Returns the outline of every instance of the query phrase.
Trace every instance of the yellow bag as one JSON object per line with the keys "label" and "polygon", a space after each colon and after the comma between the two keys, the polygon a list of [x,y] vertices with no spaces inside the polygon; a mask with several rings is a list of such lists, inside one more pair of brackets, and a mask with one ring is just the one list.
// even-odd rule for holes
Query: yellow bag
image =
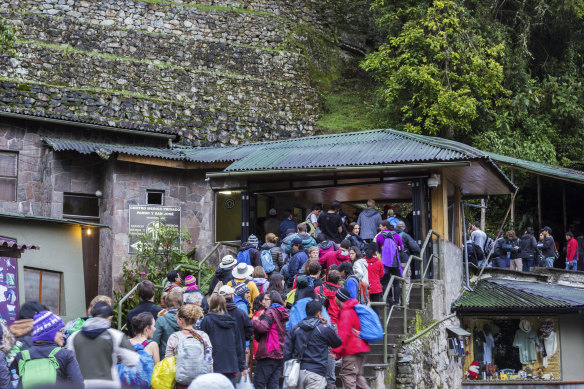
{"label": "yellow bag", "polygon": [[151,382],[151,389],[173,389],[175,385],[176,365],[176,357],[174,356],[162,360],[154,366]]}
{"label": "yellow bag", "polygon": [[293,305],[295,301],[295,299],[296,289],[293,289],[287,294],[286,303],[288,303],[291,305]]}

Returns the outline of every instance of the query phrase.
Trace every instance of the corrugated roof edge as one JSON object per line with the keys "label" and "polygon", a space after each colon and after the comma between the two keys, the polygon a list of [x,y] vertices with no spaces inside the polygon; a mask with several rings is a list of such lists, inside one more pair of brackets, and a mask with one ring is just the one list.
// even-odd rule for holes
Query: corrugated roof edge
{"label": "corrugated roof edge", "polygon": [[42,221],[61,224],[69,224],[85,226],[99,228],[111,228],[110,226],[103,224],[89,222],[85,222],[71,219],[58,218],[43,216],[27,215],[23,214],[11,213],[0,213],[0,218],[20,220]]}

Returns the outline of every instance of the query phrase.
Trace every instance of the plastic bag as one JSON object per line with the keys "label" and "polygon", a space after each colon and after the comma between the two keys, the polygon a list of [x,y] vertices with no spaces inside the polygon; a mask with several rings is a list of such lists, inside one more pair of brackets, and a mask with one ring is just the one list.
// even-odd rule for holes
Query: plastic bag
{"label": "plastic bag", "polygon": [[236,384],[235,389],[254,389],[254,385],[251,383],[250,379],[249,374],[245,374],[247,375],[242,376],[239,382],[239,383]]}
{"label": "plastic bag", "polygon": [[284,377],[283,386],[285,388],[294,388],[298,385],[300,369],[300,361],[297,359],[291,359],[284,362],[283,377]]}
{"label": "plastic bag", "polygon": [[152,374],[151,387],[153,389],[173,389],[175,385],[176,365],[176,357],[170,357],[162,360],[154,366],[154,369]]}

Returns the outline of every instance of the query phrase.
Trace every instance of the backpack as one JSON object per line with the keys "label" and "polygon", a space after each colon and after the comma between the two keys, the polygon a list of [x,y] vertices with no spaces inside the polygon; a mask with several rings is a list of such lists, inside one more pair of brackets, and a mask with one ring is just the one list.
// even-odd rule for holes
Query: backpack
{"label": "backpack", "polygon": [[357,276],[353,275],[349,275],[348,279],[350,278],[356,281],[357,287],[358,289],[356,298],[360,304],[367,304],[369,301],[369,285],[359,280]]}
{"label": "backpack", "polygon": [[488,235],[484,245],[483,250],[485,257],[487,257],[493,246],[494,242]]}
{"label": "backpack", "polygon": [[205,360],[206,349],[203,338],[193,329],[189,329],[190,334],[186,335],[180,331],[179,336],[179,343],[177,347],[176,364],[176,382],[182,385],[188,385],[199,375],[208,373],[208,365]]}
{"label": "backpack", "polygon": [[57,371],[60,367],[55,355],[62,349],[59,347],[55,347],[51,352],[47,358],[31,359],[29,350],[23,350],[21,353],[22,359],[18,362],[19,374],[20,375],[23,389],[27,389],[42,385],[48,385],[55,384],[57,379]]}
{"label": "backpack", "polygon": [[266,249],[261,252],[261,258],[262,266],[267,274],[268,274],[272,273],[275,269],[275,268],[272,255],[270,249]]}
{"label": "backpack", "polygon": [[242,262],[246,263],[247,265],[251,265],[250,258],[250,252],[251,248],[241,251],[239,251],[236,258],[238,264]]}
{"label": "backpack", "polygon": [[316,296],[320,301],[327,310],[330,305],[330,299],[334,299],[337,292],[341,287],[327,283],[323,283],[323,284],[316,288],[315,291]]}
{"label": "backpack", "polygon": [[383,340],[384,332],[377,314],[371,307],[361,304],[357,304],[354,308],[358,316],[360,324],[360,331],[353,329],[353,333],[367,343],[375,343]]}
{"label": "backpack", "polygon": [[154,361],[152,355],[145,351],[145,347],[151,342],[147,340],[142,343],[133,345],[134,350],[140,355],[140,363],[137,365],[132,367],[128,367],[122,364],[117,364],[120,379],[123,387],[127,387],[143,389],[149,389],[150,387],[151,380],[154,367]]}
{"label": "backpack", "polygon": [[470,262],[478,266],[478,262],[485,260],[485,255],[482,249],[476,244],[471,242],[467,242],[466,247],[466,248],[468,252],[468,256],[469,262]]}
{"label": "backpack", "polygon": [[[383,263],[389,263],[391,259],[391,267],[395,267],[395,268],[399,267],[399,248],[394,238],[394,234],[396,234],[391,231],[385,230],[381,232],[381,233],[384,238],[384,243],[382,249],[381,255]],[[389,254],[392,250],[396,250],[393,254],[393,258],[390,258],[390,254]]]}
{"label": "backpack", "polygon": [[314,226],[310,219],[312,213],[309,213],[306,218],[305,223],[307,225],[308,229],[307,233],[313,237],[315,237],[316,228]]}

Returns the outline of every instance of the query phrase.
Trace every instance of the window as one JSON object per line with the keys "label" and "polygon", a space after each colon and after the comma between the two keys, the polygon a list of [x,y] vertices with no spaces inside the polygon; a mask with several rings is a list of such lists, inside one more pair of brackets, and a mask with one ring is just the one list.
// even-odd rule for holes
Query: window
{"label": "window", "polygon": [[24,267],[25,301],[29,301],[36,300],[47,306],[53,313],[60,315],[61,299],[61,291],[62,273],[51,271]]}
{"label": "window", "polygon": [[158,191],[148,190],[147,193],[147,204],[152,205],[164,205],[164,191]]}
{"label": "window", "polygon": [[63,197],[63,217],[79,220],[99,222],[99,203],[97,197],[93,195],[79,194],[65,193]]}
{"label": "window", "polygon": [[0,151],[0,200],[7,201],[16,201],[17,181],[18,158],[18,154],[15,152]]}

